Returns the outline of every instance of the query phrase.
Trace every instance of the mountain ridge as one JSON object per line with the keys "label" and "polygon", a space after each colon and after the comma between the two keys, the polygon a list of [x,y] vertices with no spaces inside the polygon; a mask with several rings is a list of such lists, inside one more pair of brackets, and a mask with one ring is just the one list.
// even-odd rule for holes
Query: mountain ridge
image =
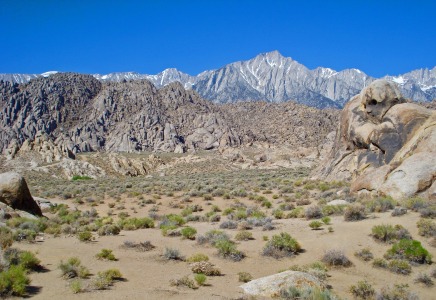
{"label": "mountain ridge", "polygon": [[[116,72],[103,75],[99,74],[91,74],[100,81],[142,80],[146,79],[150,81],[158,88],[178,80],[186,89],[193,89],[204,98],[216,103],[229,103],[241,101],[254,101],[281,102],[292,101],[319,108],[341,108],[353,96],[366,86],[377,78],[369,76],[359,69],[352,68],[338,71],[329,68],[321,67],[310,69],[290,57],[285,57],[277,51],[262,53],[249,60],[233,62],[215,70],[207,70],[193,76],[173,68],[168,68],[155,75],[142,74],[135,72]],[[428,102],[436,98],[436,66],[431,69],[419,69],[395,76],[387,75],[382,78],[396,82],[405,96],[415,101]],[[22,83],[53,72],[48,72],[43,74],[0,74],[0,80]]]}

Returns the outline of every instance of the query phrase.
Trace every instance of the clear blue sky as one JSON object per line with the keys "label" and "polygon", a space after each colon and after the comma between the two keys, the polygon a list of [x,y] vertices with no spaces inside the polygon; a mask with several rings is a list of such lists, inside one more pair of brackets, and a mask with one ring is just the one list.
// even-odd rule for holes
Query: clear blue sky
{"label": "clear blue sky", "polygon": [[424,67],[433,68],[436,64],[436,0],[395,1],[385,0],[312,1],[244,0],[163,1],[157,0],[130,1],[68,0],[0,0],[0,26],[2,33],[0,48],[0,73],[40,73],[51,70],[106,74],[110,72],[127,71],[154,74],[172,66],[193,76],[206,69],[215,69],[234,61],[250,59],[260,53],[277,50],[285,56],[291,57],[310,68],[322,66],[340,70],[347,68],[358,68],[372,76],[394,75]]}

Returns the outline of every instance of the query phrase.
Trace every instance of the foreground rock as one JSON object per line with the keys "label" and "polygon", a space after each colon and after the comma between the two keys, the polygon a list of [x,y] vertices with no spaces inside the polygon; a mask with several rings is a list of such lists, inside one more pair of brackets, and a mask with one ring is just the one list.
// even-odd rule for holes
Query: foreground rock
{"label": "foreground rock", "polygon": [[287,271],[265,277],[253,280],[240,286],[247,294],[258,296],[274,297],[280,295],[280,290],[284,288],[287,289],[292,286],[297,288],[314,287],[322,287],[321,282],[314,276],[310,274],[304,272],[294,271]]}
{"label": "foreground rock", "polygon": [[21,210],[39,216],[43,216],[40,208],[31,195],[26,182],[22,176],[17,173],[13,172],[8,172],[0,174],[0,201],[8,206],[13,207],[11,208]]}
{"label": "foreground rock", "polygon": [[336,142],[328,158],[315,173],[315,177],[330,180],[352,180],[351,191],[359,193],[368,193],[391,196],[397,199],[405,198],[417,195],[430,198],[435,197],[436,164],[434,160],[436,152],[436,111],[411,103],[407,103],[394,83],[378,79],[350,100],[341,113],[340,124],[336,134]]}

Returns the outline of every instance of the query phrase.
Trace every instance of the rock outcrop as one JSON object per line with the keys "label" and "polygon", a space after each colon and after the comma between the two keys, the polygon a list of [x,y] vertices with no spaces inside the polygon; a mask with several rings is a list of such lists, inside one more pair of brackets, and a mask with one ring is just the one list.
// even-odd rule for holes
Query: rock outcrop
{"label": "rock outcrop", "polygon": [[26,182],[22,176],[17,173],[13,172],[9,172],[0,174],[0,202],[1,202],[14,209],[22,210],[37,216],[43,216],[40,208],[31,195]]}
{"label": "rock outcrop", "polygon": [[280,289],[286,289],[290,287],[295,287],[300,289],[308,287],[314,287],[321,288],[322,284],[316,277],[308,273],[296,271],[286,271],[276,274],[272,275],[253,280],[240,286],[247,294],[256,296],[275,297],[280,296]]}
{"label": "rock outcrop", "polygon": [[376,80],[349,101],[341,113],[339,127],[337,131],[335,144],[328,158],[315,172],[315,177],[330,180],[347,179],[352,181],[351,191],[360,193],[368,192],[391,196],[398,199],[419,195],[427,197],[434,197],[436,173],[436,164],[434,160],[436,152],[436,112],[413,103],[407,103],[394,83],[383,80]]}

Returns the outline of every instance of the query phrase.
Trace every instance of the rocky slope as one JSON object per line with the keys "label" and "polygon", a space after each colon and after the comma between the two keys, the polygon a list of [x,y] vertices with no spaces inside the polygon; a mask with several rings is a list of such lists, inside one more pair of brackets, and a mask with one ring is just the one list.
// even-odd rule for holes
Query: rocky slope
{"label": "rocky slope", "polygon": [[[27,148],[55,149],[52,155],[44,152],[43,156],[55,160],[61,157],[71,157],[74,153],[96,151],[124,152],[145,151],[182,152],[189,150],[205,149],[205,150],[239,146],[257,141],[267,142],[272,144],[286,142],[293,145],[312,147],[328,133],[334,129],[337,111],[321,111],[292,103],[287,103],[276,107],[262,103],[238,104],[221,106],[202,99],[195,91],[187,90],[179,83],[175,82],[158,89],[148,80],[136,80],[116,82],[102,82],[89,75],[66,73],[58,73],[46,78],[41,77],[22,85],[0,82],[0,150],[13,157],[25,143]],[[47,135],[37,146],[31,146],[36,137]],[[53,145],[47,143],[46,139],[52,141]]]}
{"label": "rocky slope", "polygon": [[[141,80],[146,79],[150,81],[159,88],[176,81],[180,82],[186,89],[191,88],[197,92],[204,98],[217,103],[232,103],[238,101],[259,100],[271,102],[279,102],[294,101],[319,108],[332,107],[342,107],[347,101],[375,79],[356,69],[349,69],[338,71],[321,67],[311,70],[291,58],[282,56],[278,51],[260,54],[251,60],[232,63],[215,70],[204,71],[196,76],[192,76],[175,69],[167,69],[156,75],[139,74],[134,72],[112,73],[106,75],[94,74],[93,76],[101,81]],[[414,101],[430,101],[436,98],[436,66],[432,69],[421,69],[397,76],[385,76],[384,78],[398,83],[403,94]],[[23,83],[39,76],[48,76],[54,72],[49,72],[40,75],[30,74],[0,74],[0,79],[12,82]]]}

